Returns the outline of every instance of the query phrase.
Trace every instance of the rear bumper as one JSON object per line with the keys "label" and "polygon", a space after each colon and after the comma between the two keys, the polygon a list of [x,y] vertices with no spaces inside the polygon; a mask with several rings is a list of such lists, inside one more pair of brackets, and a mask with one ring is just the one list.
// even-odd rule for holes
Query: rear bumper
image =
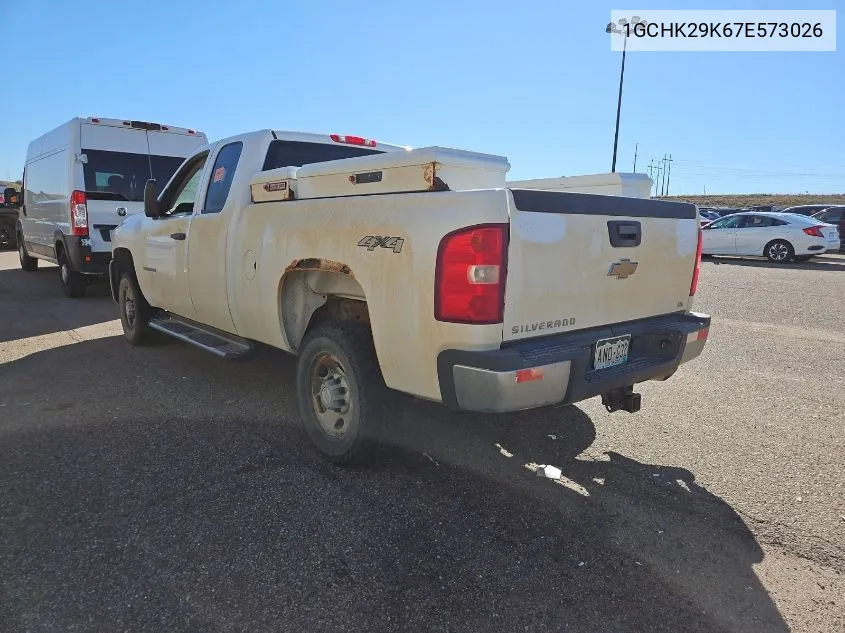
{"label": "rear bumper", "polygon": [[[521,410],[561,403],[573,403],[649,380],[663,380],[671,376],[680,365],[697,357],[703,351],[711,318],[705,314],[690,313],[669,315],[508,345],[497,350],[484,351],[445,350],[438,355],[438,375],[443,403],[454,409],[487,412],[503,412]],[[624,365],[598,370],[592,368],[593,347],[597,340],[631,334],[628,362]],[[517,383],[517,371],[538,367],[542,373],[541,379]]]}
{"label": "rear bumper", "polygon": [[89,238],[73,236],[64,236],[64,244],[71,266],[74,270],[84,274],[99,275],[105,275],[108,271],[109,263],[111,259],[111,252],[92,251]]}

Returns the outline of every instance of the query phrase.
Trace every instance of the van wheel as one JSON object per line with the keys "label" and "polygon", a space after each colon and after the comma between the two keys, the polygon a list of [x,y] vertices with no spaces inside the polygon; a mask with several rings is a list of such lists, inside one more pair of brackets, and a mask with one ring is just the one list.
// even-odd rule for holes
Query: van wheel
{"label": "van wheel", "polygon": [[16,243],[15,222],[10,218],[0,218],[0,249],[11,249],[16,247]]}
{"label": "van wheel", "polygon": [[381,428],[389,407],[390,393],[384,382],[378,363],[368,325],[359,323],[335,322],[318,325],[306,336],[301,347],[297,367],[297,394],[302,422],[307,433],[321,453],[333,462],[347,465],[367,461],[373,457],[375,447],[381,436]]}
{"label": "van wheel", "polygon": [[784,263],[790,261],[794,255],[794,250],[791,244],[784,240],[775,240],[766,245],[765,251],[765,255],[769,261],[777,263]]}
{"label": "van wheel", "polygon": [[84,296],[86,288],[86,280],[82,274],[72,269],[64,249],[58,248],[58,260],[60,271],[60,278],[65,295],[71,298],[78,298]]}
{"label": "van wheel", "polygon": [[30,257],[27,252],[21,235],[18,235],[18,250],[20,265],[23,271],[31,272],[37,270],[38,266],[38,259]]}
{"label": "van wheel", "polygon": [[118,299],[121,323],[126,340],[131,344],[136,346],[141,345],[148,331],[148,324],[152,311],[142,294],[132,273],[124,272],[119,283],[118,294]]}

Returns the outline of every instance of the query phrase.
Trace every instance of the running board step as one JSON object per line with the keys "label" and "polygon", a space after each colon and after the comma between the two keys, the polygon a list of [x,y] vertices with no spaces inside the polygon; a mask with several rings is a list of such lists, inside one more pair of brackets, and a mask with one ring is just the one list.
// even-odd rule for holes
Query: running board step
{"label": "running board step", "polygon": [[171,315],[166,314],[149,320],[149,327],[180,340],[190,343],[225,359],[234,359],[242,357],[253,351],[254,345],[245,339],[187,320]]}

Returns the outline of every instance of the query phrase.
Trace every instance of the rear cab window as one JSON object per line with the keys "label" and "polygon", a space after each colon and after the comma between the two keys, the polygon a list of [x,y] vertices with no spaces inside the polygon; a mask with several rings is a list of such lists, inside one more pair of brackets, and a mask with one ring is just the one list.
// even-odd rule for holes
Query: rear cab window
{"label": "rear cab window", "polygon": [[306,142],[300,141],[289,141],[277,139],[270,142],[262,171],[266,171],[282,167],[302,167],[303,165],[383,153],[383,151],[354,146]]}

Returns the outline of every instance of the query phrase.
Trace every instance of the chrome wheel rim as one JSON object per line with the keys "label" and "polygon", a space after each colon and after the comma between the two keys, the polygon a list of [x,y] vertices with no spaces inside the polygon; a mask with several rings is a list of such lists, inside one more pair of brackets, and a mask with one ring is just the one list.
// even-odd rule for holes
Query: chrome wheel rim
{"label": "chrome wheel rim", "polygon": [[774,260],[781,261],[785,260],[788,254],[788,249],[786,245],[781,243],[777,243],[770,246],[769,251],[770,255]]}
{"label": "chrome wheel rim", "polygon": [[69,271],[68,267],[66,263],[62,263],[60,269],[62,282],[66,285],[69,283]]}
{"label": "chrome wheel rim", "polygon": [[351,421],[354,414],[354,404],[346,372],[338,358],[332,354],[326,352],[317,356],[312,362],[310,370],[310,388],[312,407],[316,417],[321,427],[326,434],[337,438],[343,437],[349,430]]}
{"label": "chrome wheel rim", "polygon": [[26,255],[24,247],[22,243],[20,243],[18,249],[19,257],[21,264],[23,264],[25,259]]}

